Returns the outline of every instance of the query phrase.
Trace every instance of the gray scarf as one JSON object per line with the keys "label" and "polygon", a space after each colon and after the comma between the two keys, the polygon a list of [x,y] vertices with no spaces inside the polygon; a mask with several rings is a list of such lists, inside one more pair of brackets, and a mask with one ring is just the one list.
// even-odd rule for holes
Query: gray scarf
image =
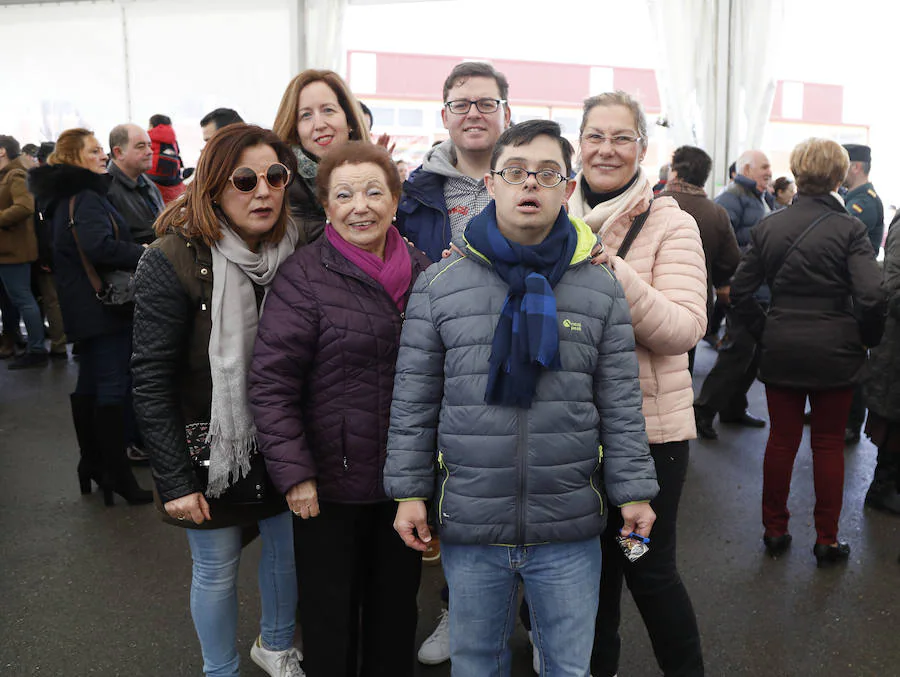
{"label": "gray scarf", "polygon": [[291,147],[297,160],[298,166],[298,174],[310,189],[311,194],[316,195],[316,178],[319,166],[318,162],[310,158],[303,150],[301,146],[293,145]]}
{"label": "gray scarf", "polygon": [[251,453],[256,449],[256,430],[248,403],[247,378],[259,320],[254,283],[268,289],[280,265],[294,252],[298,239],[297,227],[289,221],[285,237],[277,244],[263,243],[258,252],[250,251],[244,242],[228,225],[221,223],[222,238],[211,248],[213,269],[212,326],[208,350],[212,380],[212,399],[209,440],[210,444],[210,463],[207,496],[218,497],[233,483],[249,472]]}

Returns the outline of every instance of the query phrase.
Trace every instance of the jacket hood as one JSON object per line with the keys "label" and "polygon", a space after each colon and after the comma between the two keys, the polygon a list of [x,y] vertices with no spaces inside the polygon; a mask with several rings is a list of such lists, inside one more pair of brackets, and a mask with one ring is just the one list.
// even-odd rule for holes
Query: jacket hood
{"label": "jacket hood", "polygon": [[28,188],[33,193],[45,216],[49,216],[53,211],[57,203],[79,193],[84,190],[91,190],[101,195],[106,195],[113,178],[108,174],[99,174],[83,168],[67,164],[41,166],[30,170],[28,177]]}
{"label": "jacket hood", "polygon": [[152,141],[174,144],[176,141],[176,136],[173,127],[170,125],[159,125],[154,127],[147,132]]}
{"label": "jacket hood", "polygon": [[431,149],[426,154],[422,164],[422,169],[431,173],[450,178],[462,177],[464,175],[455,168],[455,149],[452,141],[448,139]]}
{"label": "jacket hood", "polygon": [[734,178],[734,183],[752,192],[758,197],[762,197],[762,193],[759,190],[755,181],[741,174],[736,174]]}
{"label": "jacket hood", "polygon": [[[576,230],[577,242],[575,250],[569,264],[570,267],[581,263],[590,258],[591,252],[594,247],[599,241],[598,237],[582,219],[569,215],[568,217],[570,222]],[[468,250],[478,260],[491,266],[490,261],[486,256],[470,245],[463,234],[461,240],[453,242],[462,251]]]}
{"label": "jacket hood", "polygon": [[21,156],[10,162],[7,166],[0,170],[0,178],[2,178],[12,171],[17,169],[28,172],[28,168],[22,163],[22,160]]}

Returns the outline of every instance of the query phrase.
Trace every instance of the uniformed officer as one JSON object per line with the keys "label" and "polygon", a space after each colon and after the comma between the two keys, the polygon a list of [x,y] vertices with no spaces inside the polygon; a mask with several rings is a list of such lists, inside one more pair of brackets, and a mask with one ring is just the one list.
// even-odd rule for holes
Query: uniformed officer
{"label": "uniformed officer", "polygon": [[[851,165],[843,185],[849,190],[844,197],[847,211],[865,224],[876,256],[880,250],[884,229],[884,212],[882,203],[869,179],[869,174],[871,167],[871,148],[865,145],[855,144],[847,144],[843,146],[848,153]],[[861,387],[856,387],[845,431],[845,444],[855,444],[859,442],[866,413]],[[871,497],[867,496],[866,502],[872,506]]]}
{"label": "uniformed officer", "polygon": [[859,219],[866,225],[876,257],[881,247],[884,230],[884,210],[882,202],[869,179],[869,174],[871,167],[871,148],[865,145],[855,144],[847,144],[843,146],[849,154],[850,166],[844,184],[848,190],[845,196],[845,202],[848,212]]}

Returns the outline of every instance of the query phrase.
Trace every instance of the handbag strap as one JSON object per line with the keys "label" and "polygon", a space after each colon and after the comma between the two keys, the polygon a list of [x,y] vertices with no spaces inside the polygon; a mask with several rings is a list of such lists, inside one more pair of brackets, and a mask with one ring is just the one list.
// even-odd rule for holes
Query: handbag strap
{"label": "handbag strap", "polygon": [[812,222],[794,241],[786,251],[779,261],[772,278],[771,291],[773,296],[777,288],[778,277],[785,263],[791,254],[795,251],[797,247],[813,229],[817,225],[822,221],[832,215],[830,212],[821,215]]}
{"label": "handbag strap", "polygon": [[[71,232],[83,266],[84,270],[95,293],[99,295],[102,291],[104,287],[103,283],[94,266],[86,256],[78,238],[75,226],[75,204],[77,196],[71,196],[69,203],[69,220],[68,225]],[[112,215],[108,214],[113,229],[115,240],[119,241],[119,230],[116,222]]]}
{"label": "handbag strap", "polygon": [[649,215],[652,205],[652,198],[646,211],[634,218],[630,227],[626,235],[616,253],[619,258],[624,259],[627,255],[634,241],[643,227]]}

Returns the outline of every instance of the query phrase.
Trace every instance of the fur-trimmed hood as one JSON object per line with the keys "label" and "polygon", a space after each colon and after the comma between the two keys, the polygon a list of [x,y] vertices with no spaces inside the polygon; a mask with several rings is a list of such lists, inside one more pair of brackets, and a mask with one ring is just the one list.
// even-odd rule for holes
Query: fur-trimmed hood
{"label": "fur-trimmed hood", "polygon": [[66,164],[40,166],[29,171],[28,178],[28,188],[34,194],[40,210],[46,218],[50,218],[58,203],[75,195],[84,190],[91,190],[105,197],[113,180],[109,174],[99,174],[84,168]]}

